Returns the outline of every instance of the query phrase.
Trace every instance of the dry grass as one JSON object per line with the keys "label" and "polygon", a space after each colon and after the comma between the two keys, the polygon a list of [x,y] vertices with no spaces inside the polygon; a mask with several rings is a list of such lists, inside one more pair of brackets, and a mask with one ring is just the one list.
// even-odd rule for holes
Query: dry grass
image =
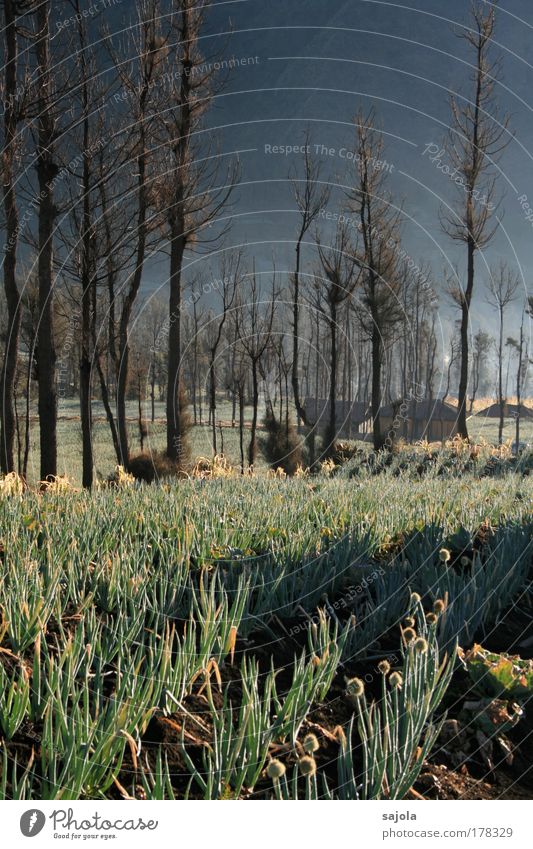
{"label": "dry grass", "polygon": [[[474,414],[494,404],[499,403],[497,398],[487,396],[475,399],[473,406],[473,412]],[[524,398],[520,400],[524,406],[530,409],[533,409],[533,398]],[[458,407],[458,400],[455,398],[448,398],[446,402],[449,406]],[[513,395],[506,398],[506,403],[511,404],[517,404],[517,397]],[[470,410],[470,403],[469,401],[467,409]]]}

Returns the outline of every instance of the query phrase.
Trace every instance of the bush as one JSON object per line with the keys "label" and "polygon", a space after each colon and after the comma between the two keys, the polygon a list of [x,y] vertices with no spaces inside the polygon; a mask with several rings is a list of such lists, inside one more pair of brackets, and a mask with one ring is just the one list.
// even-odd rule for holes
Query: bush
{"label": "bush", "polygon": [[171,460],[165,453],[145,453],[147,452],[131,457],[128,466],[128,472],[137,480],[150,483],[166,477],[175,476],[180,473],[180,464]]}
{"label": "bush", "polygon": [[281,468],[288,475],[294,475],[303,464],[302,445],[296,429],[292,423],[283,424],[277,420],[271,409],[269,409],[264,419],[264,425],[267,432],[267,436],[260,440],[260,447],[265,458],[273,469]]}

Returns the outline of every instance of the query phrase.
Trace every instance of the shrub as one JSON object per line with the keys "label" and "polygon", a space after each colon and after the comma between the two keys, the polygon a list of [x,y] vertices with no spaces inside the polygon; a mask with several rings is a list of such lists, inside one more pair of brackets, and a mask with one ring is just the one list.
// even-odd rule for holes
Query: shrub
{"label": "shrub", "polygon": [[166,454],[157,452],[151,453],[144,452],[130,458],[128,466],[128,471],[136,480],[151,483],[160,479],[177,475],[180,471],[180,464],[171,460]]}
{"label": "shrub", "polygon": [[260,441],[260,446],[265,458],[273,469],[281,468],[288,475],[293,476],[302,465],[302,445],[294,424],[290,422],[282,424],[277,419],[270,408],[264,417],[264,425],[268,435]]}

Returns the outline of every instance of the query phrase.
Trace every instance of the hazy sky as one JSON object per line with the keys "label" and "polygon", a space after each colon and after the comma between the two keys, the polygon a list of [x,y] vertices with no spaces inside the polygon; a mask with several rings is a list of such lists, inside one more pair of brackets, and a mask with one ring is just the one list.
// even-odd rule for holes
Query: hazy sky
{"label": "hazy sky", "polygon": [[[449,93],[470,97],[471,52],[458,34],[469,21],[469,0],[407,0],[403,3],[374,0],[223,0],[214,4],[201,48],[206,56],[237,60],[224,90],[218,95],[207,117],[212,139],[228,161],[238,155],[242,177],[227,214],[233,221],[227,246],[247,244],[259,271],[268,272],[274,262],[280,275],[288,275],[293,265],[298,216],[287,177],[290,167],[298,165],[299,154],[274,152],[275,148],[301,145],[306,127],[310,128],[312,153],[323,161],[323,179],[339,186],[351,186],[349,153],[354,143],[353,117],[360,108],[366,111],[373,107],[384,134],[389,187],[404,210],[404,247],[416,263],[430,261],[441,300],[442,334],[447,337],[452,316],[442,281],[456,267],[463,274],[465,252],[444,233],[439,224],[439,207],[458,198],[458,190],[424,151],[440,149],[450,123]],[[527,291],[533,292],[533,221],[526,220],[530,203],[533,218],[533,0],[500,0],[493,55],[502,57],[502,75],[496,87],[500,115],[510,113],[510,142],[499,163],[503,220],[497,237],[477,263],[479,270],[473,311],[473,332],[481,325],[494,332],[494,311],[487,307],[483,289],[491,267],[504,257],[522,278],[521,302],[514,307],[514,329]],[[135,9],[127,0],[100,0],[91,6],[115,33],[132,24]],[[334,235],[331,218],[343,212],[343,196],[341,189],[333,193],[321,225],[321,238],[325,242]],[[145,289],[164,288],[168,273],[166,258],[147,263]],[[194,270],[209,276],[208,258],[194,260]],[[310,249],[305,258],[309,265],[314,256]]]}
{"label": "hazy sky", "polygon": [[[242,0],[218,3],[211,15],[213,38],[204,39],[205,53],[220,51],[222,57],[247,60],[234,70],[223,94],[219,96],[209,118],[210,126],[220,128],[220,148],[225,152],[240,150],[241,185],[234,198],[231,242],[253,244],[259,268],[269,268],[273,256],[281,274],[291,266],[298,220],[287,183],[287,171],[298,156],[269,153],[269,146],[300,145],[305,126],[311,126],[312,144],[329,149],[322,157],[324,178],[341,185],[350,183],[350,164],[345,154],[353,145],[353,117],[358,109],[374,106],[386,140],[385,156],[390,168],[390,187],[405,208],[405,246],[414,259],[432,261],[437,283],[457,263],[462,270],[463,253],[440,229],[438,215],[439,203],[450,203],[457,195],[450,181],[424,153],[427,144],[441,145],[449,123],[448,93],[469,94],[470,55],[465,42],[454,34],[468,21],[468,0],[421,0],[398,3],[379,0],[290,0],[286,2]],[[503,256],[516,266],[530,292],[533,269],[533,224],[527,220],[519,198],[526,194],[533,207],[533,3],[529,0],[502,0],[499,7],[494,53],[502,56],[503,72],[496,90],[502,115],[509,111],[514,136],[500,162],[503,221],[498,237],[479,261],[480,274],[486,276],[485,262],[494,264]],[[476,315],[479,322],[492,321],[490,312],[483,309],[483,293],[480,285],[476,297]],[[340,198],[331,197],[330,212],[341,212]],[[154,268],[154,283],[163,279]],[[443,316],[447,307],[443,296]]]}

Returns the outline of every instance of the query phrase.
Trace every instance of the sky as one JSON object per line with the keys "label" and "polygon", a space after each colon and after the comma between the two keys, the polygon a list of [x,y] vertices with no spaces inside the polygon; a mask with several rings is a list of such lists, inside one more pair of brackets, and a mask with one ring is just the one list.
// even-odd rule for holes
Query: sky
{"label": "sky", "polygon": [[[200,45],[205,57],[234,62],[225,86],[215,98],[206,117],[206,130],[225,161],[239,160],[240,181],[224,214],[231,225],[224,249],[243,245],[266,280],[274,265],[280,280],[292,271],[299,218],[288,176],[290,169],[301,167],[303,135],[309,127],[312,156],[322,163],[322,180],[335,187],[319,221],[321,242],[333,239],[336,217],[345,213],[345,192],[353,183],[354,115],[373,109],[384,139],[388,189],[403,212],[403,248],[414,265],[430,264],[440,303],[441,339],[448,338],[455,316],[445,289],[448,275],[464,277],[465,249],[450,239],[439,224],[439,209],[457,201],[460,192],[443,170],[448,158],[440,153],[450,125],[449,96],[470,97],[472,56],[460,34],[469,23],[469,0],[284,0],[219,0],[213,3]],[[499,0],[492,57],[501,56],[502,70],[495,87],[499,117],[509,115],[508,145],[497,164],[501,222],[494,241],[477,256],[477,280],[472,312],[472,333],[480,328],[496,333],[496,312],[487,304],[486,287],[491,271],[504,259],[521,280],[519,294],[509,313],[509,333],[516,335],[525,297],[533,288],[533,0]],[[126,0],[86,0],[82,7],[116,34],[132,25],[134,5]],[[169,262],[162,256],[147,263],[144,285],[145,294],[166,290]],[[207,279],[216,273],[216,255],[189,256],[187,274]],[[303,252],[308,269],[317,253],[310,247]]]}
{"label": "sky", "polygon": [[[339,186],[351,184],[349,154],[354,142],[353,118],[359,108],[373,108],[384,135],[389,188],[404,211],[404,247],[415,262],[430,262],[441,299],[443,323],[448,322],[449,308],[443,282],[446,274],[464,270],[464,249],[451,241],[439,225],[439,208],[457,199],[457,190],[438,166],[446,157],[431,161],[430,154],[440,150],[450,123],[449,94],[468,97],[471,54],[458,34],[468,21],[468,0],[408,0],[404,3],[375,0],[290,0],[266,3],[262,0],[232,0],[215,4],[210,17],[210,35],[204,39],[205,52],[239,60],[223,92],[215,100],[208,119],[225,154],[237,150],[241,168],[240,186],[233,196],[231,233],[227,245],[247,244],[261,271],[276,266],[281,276],[292,268],[298,217],[287,178],[289,167],[296,166],[301,155],[286,148],[301,146],[305,127],[310,126],[312,153],[323,161],[323,178]],[[513,309],[516,320],[527,291],[533,291],[533,221],[528,221],[529,203],[533,211],[533,5],[530,0],[503,0],[499,4],[493,54],[502,58],[502,72],[495,89],[500,115],[510,114],[509,144],[498,163],[502,221],[496,239],[478,259],[478,279],[472,323],[494,329],[494,311],[487,306],[484,286],[490,270],[505,258],[521,278],[520,300]],[[343,211],[340,193],[330,199],[331,218]],[[151,269],[155,287],[164,280],[164,269]],[[326,241],[334,226],[323,217],[320,224]],[[204,259],[195,262],[205,272]]]}

